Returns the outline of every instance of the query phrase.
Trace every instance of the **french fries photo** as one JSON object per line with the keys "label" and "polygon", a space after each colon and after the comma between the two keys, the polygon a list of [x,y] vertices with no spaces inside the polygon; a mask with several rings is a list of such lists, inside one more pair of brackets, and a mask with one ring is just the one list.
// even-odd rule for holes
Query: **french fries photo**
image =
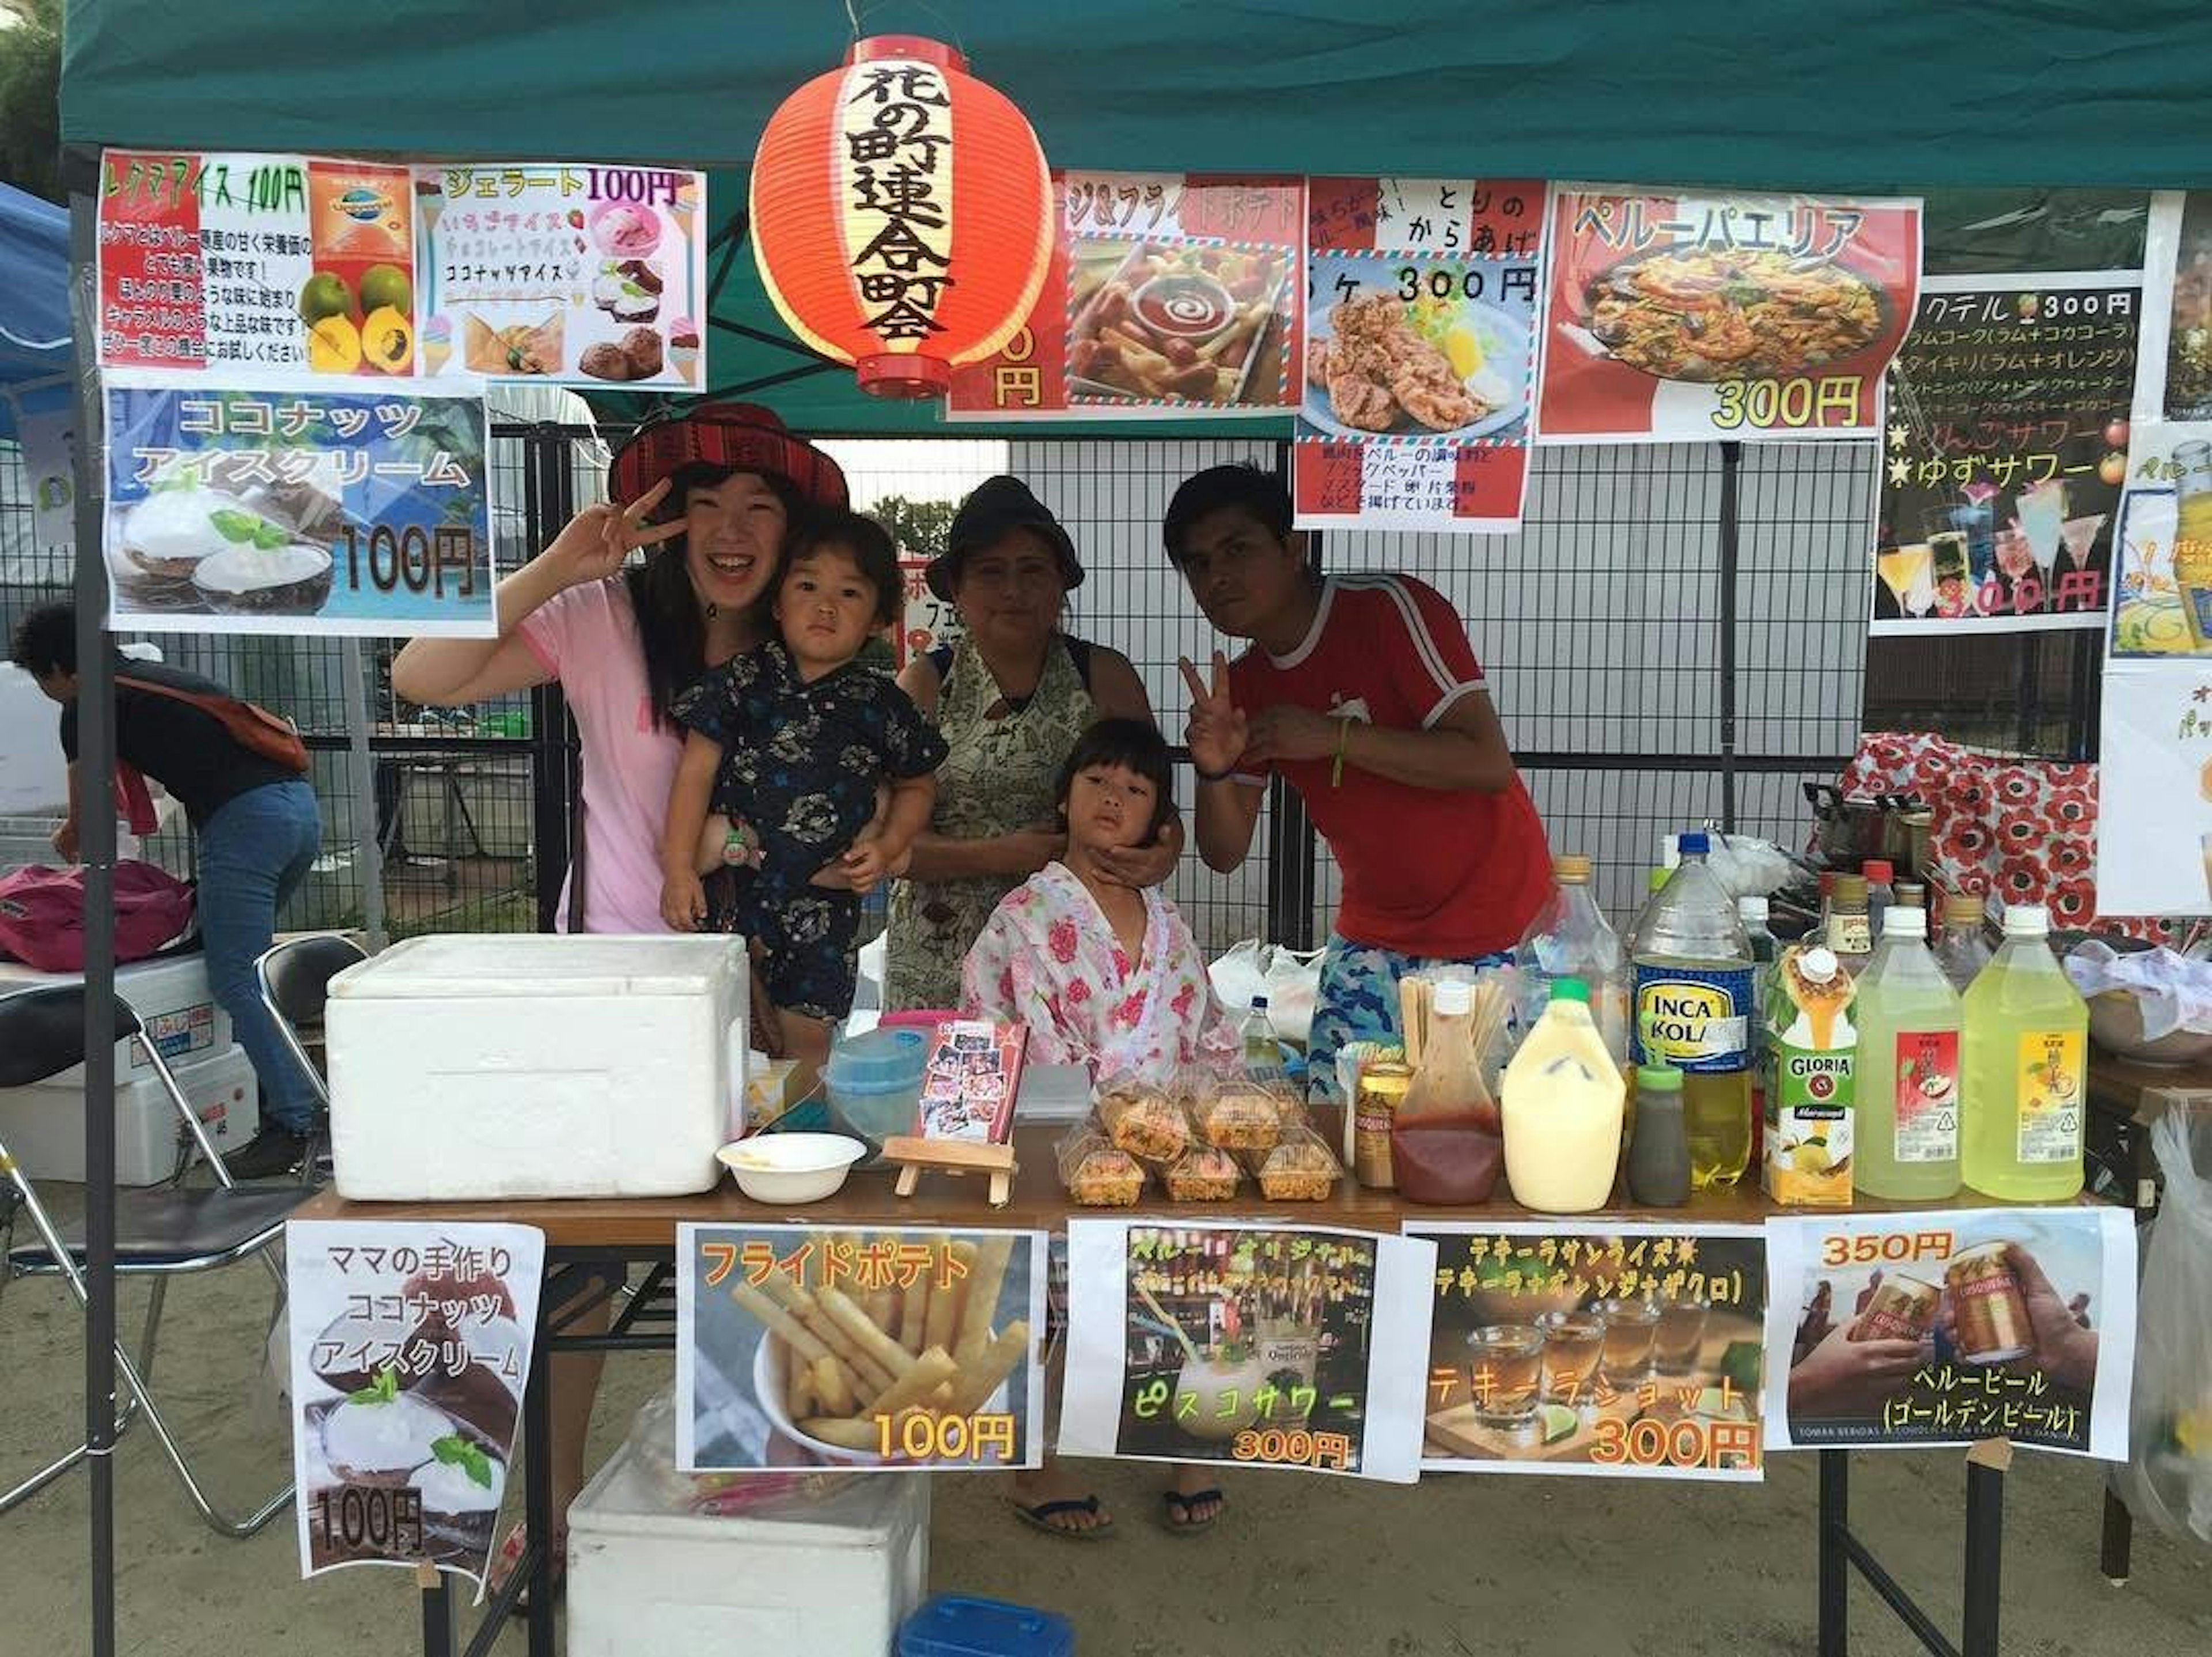
{"label": "french fries photo", "polygon": [[1024,1361],[1035,1362],[1035,1306],[1044,1266],[1036,1234],[921,1232],[866,1234],[794,1227],[735,1234],[736,1242],[707,1244],[702,1255],[728,1265],[707,1271],[703,1282],[759,1326],[764,1348],[753,1371],[769,1420],[825,1459],[841,1463],[1021,1467],[1030,1457],[1018,1423],[1039,1435],[1041,1389]]}

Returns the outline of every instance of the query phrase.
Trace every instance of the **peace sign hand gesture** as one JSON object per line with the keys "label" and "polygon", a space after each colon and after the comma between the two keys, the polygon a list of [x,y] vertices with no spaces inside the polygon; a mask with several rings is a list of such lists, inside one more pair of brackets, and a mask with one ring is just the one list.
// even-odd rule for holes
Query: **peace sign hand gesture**
{"label": "peace sign hand gesture", "polygon": [[685,532],[682,517],[664,524],[649,524],[650,514],[668,495],[672,480],[665,478],[625,509],[605,503],[586,507],[571,519],[542,555],[555,571],[563,589],[609,577],[623,568],[632,549],[658,545]]}
{"label": "peace sign hand gesture", "polygon": [[1251,733],[1248,716],[1235,705],[1230,687],[1228,662],[1224,654],[1217,650],[1212,656],[1211,685],[1203,680],[1189,658],[1179,659],[1180,672],[1193,697],[1186,737],[1194,766],[1204,776],[1218,777],[1232,771],[1250,746]]}

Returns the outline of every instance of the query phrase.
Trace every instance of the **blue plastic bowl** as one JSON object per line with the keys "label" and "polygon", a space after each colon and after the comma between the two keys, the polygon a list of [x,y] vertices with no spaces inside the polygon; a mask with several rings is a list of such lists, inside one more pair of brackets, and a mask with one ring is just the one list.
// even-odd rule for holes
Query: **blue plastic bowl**
{"label": "blue plastic bowl", "polygon": [[824,1073],[824,1086],[831,1108],[852,1126],[873,1140],[911,1132],[921,1089],[928,1044],[925,1032],[909,1027],[879,1028],[836,1044]]}

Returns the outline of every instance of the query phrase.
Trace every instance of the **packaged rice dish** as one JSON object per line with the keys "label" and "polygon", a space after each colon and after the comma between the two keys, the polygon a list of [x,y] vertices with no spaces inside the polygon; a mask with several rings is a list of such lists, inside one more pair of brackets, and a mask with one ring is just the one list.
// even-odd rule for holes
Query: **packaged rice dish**
{"label": "packaged rice dish", "polygon": [[1061,1182],[1074,1203],[1080,1206],[1110,1207],[1134,1205],[1143,1194],[1145,1171],[1132,1156],[1114,1146],[1097,1126],[1085,1123],[1061,1138],[1055,1148]]}
{"label": "packaged rice dish", "polygon": [[1097,1100],[1097,1113],[1114,1146],[1146,1162],[1164,1166],[1176,1161],[1191,1144],[1191,1133],[1188,1117],[1181,1104],[1159,1088],[1139,1085],[1114,1085],[1102,1090]]}
{"label": "packaged rice dish", "polygon": [[1300,1127],[1287,1132],[1279,1142],[1268,1151],[1246,1154],[1243,1161],[1259,1183],[1263,1197],[1272,1201],[1326,1201],[1343,1172],[1340,1164],[1320,1136],[1309,1127]]}
{"label": "packaged rice dish", "polygon": [[1239,1169],[1233,1156],[1225,1149],[1201,1145],[1194,1147],[1170,1169],[1166,1178],[1169,1197],[1175,1202],[1229,1201],[1236,1197],[1240,1181]]}
{"label": "packaged rice dish", "polygon": [[1281,1110],[1277,1093],[1242,1079],[1220,1081],[1194,1098],[1194,1112],[1201,1138],[1210,1146],[1230,1150],[1260,1151],[1272,1148],[1282,1136]]}

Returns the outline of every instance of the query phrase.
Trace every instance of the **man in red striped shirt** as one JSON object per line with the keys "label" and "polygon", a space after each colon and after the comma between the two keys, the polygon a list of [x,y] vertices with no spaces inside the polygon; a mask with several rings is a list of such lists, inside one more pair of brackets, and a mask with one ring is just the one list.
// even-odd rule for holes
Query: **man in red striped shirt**
{"label": "man in red striped shirt", "polygon": [[1397,981],[1403,974],[1449,962],[1478,964],[1508,958],[1551,889],[1551,859],[1540,819],[1521,780],[1461,618],[1432,587],[1397,574],[1319,577],[1309,569],[1287,490],[1277,478],[1249,466],[1220,466],[1194,475],[1177,490],[1163,524],[1166,549],[1218,631],[1252,643],[1232,664],[1217,651],[1209,682],[1188,659],[1180,665],[1194,697],[1187,738],[1198,775],[1197,843],[1207,866],[1225,874],[1247,857],[1269,777],[1279,774],[1296,789],[1342,869],[1342,901],[1324,959],[1309,1055],[1314,1095],[1335,1097],[1334,1054],[1346,1041],[1399,1039]]}

